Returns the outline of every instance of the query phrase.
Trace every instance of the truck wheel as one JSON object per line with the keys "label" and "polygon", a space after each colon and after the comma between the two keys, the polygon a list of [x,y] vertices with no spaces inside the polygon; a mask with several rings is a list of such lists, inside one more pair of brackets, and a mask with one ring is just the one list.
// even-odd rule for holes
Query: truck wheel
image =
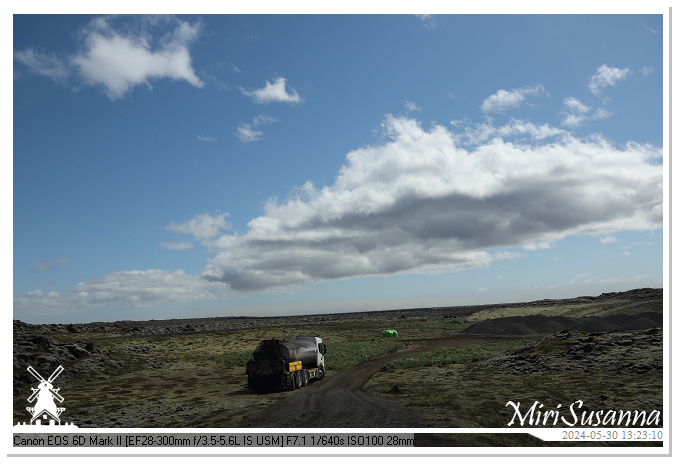
{"label": "truck wheel", "polygon": [[323,379],[325,374],[324,369],[325,368],[319,368],[318,371],[317,378],[319,381]]}
{"label": "truck wheel", "polygon": [[292,373],[288,375],[288,387],[289,391],[294,391],[296,386],[296,377],[294,373]]}
{"label": "truck wheel", "polygon": [[302,388],[302,371],[296,371],[295,374],[296,387],[297,389]]}
{"label": "truck wheel", "polygon": [[309,380],[309,376],[308,369],[307,371],[306,369],[302,371],[302,387],[306,387],[308,384]]}

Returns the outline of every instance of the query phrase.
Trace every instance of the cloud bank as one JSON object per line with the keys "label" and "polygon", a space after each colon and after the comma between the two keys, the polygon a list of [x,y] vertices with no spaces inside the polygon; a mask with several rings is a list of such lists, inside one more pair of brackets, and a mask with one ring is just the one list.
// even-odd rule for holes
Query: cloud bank
{"label": "cloud bank", "polygon": [[271,198],[262,215],[249,222],[246,234],[224,234],[209,240],[209,247],[217,252],[201,275],[207,281],[225,283],[231,290],[249,292],[327,280],[367,276],[456,271],[490,265],[490,261],[507,257],[492,250],[517,247],[529,249],[547,248],[565,236],[581,234],[604,235],[623,230],[644,230],[662,227],[662,149],[634,144],[618,148],[598,136],[582,141],[560,130],[519,121],[483,132],[487,137],[477,136],[473,147],[464,132],[453,133],[439,124],[426,131],[413,119],[388,116],[382,125],[389,142],[351,151],[333,186],[317,188],[309,181],[285,202]]}
{"label": "cloud bank", "polygon": [[183,270],[169,271],[152,269],[143,271],[136,270],[114,272],[86,282],[81,282],[63,292],[35,290],[14,299],[15,308],[22,308],[27,312],[45,309],[60,313],[82,307],[105,306],[113,304],[143,307],[159,304],[169,304],[213,300],[225,286],[220,283],[213,283],[197,277],[187,275]]}

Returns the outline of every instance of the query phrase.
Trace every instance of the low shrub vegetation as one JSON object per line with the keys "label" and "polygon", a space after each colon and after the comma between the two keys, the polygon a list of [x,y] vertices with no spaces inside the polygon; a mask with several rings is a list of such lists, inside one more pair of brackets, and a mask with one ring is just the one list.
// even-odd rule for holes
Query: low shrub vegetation
{"label": "low shrub vegetation", "polygon": [[[396,339],[389,339],[376,337],[361,339],[344,341],[327,344],[326,365],[326,369],[331,370],[338,371],[348,367],[354,366],[395,351],[402,346]],[[244,367],[251,358],[252,350],[246,351],[227,352],[219,354],[207,356],[185,356],[184,359],[202,359],[206,358],[224,368],[233,367]]]}
{"label": "low shrub vegetation", "polygon": [[391,361],[382,366],[381,371],[392,371],[398,369],[407,369],[447,365],[454,364],[467,364],[475,362],[487,360],[503,352],[523,346],[531,341],[521,340],[514,340],[459,347],[447,347],[414,354],[406,357]]}
{"label": "low shrub vegetation", "polygon": [[249,352],[237,352],[233,353],[229,352],[211,356],[208,358],[223,367],[245,367],[246,363],[250,360],[252,353],[248,351]]}
{"label": "low shrub vegetation", "polygon": [[326,356],[326,369],[331,370],[338,371],[345,368],[360,364],[383,355],[396,351],[402,346],[396,339],[375,337],[370,339],[355,340],[329,344]]}

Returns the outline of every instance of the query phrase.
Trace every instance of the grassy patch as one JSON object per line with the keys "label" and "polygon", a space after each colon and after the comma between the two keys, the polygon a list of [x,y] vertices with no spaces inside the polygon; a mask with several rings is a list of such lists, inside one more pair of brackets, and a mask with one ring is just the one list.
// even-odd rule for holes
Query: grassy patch
{"label": "grassy patch", "polygon": [[397,369],[407,369],[456,364],[467,364],[489,359],[505,351],[518,348],[531,342],[528,340],[512,340],[508,341],[467,346],[441,348],[411,355],[406,357],[391,361],[382,366],[381,371],[393,371]]}
{"label": "grassy patch", "polygon": [[[402,346],[396,339],[388,339],[380,337],[365,337],[365,333],[372,333],[374,330],[364,332],[364,338],[350,339],[349,333],[328,337],[331,341],[326,342],[327,338],[323,341],[327,344],[326,369],[336,371],[365,362],[396,350]],[[207,355],[201,354],[186,354],[183,359],[196,361],[206,359],[224,367],[244,367],[251,357],[252,351],[235,350],[216,354]],[[342,341],[332,342],[333,338]],[[354,337],[361,334],[354,333]]]}
{"label": "grassy patch", "polygon": [[361,363],[395,351],[402,345],[394,339],[373,337],[374,338],[341,342],[328,345],[328,351],[326,355],[326,369],[338,371],[345,368],[356,365]]}
{"label": "grassy patch", "polygon": [[[571,373],[540,374],[531,376],[499,375],[491,370],[477,370],[471,365],[467,367],[456,366],[430,367],[414,370],[399,370],[391,372],[380,372],[371,378],[366,386],[366,390],[396,402],[417,412],[423,422],[423,427],[506,427],[511,420],[514,410],[506,405],[509,400],[521,404],[524,411],[536,401],[544,405],[544,410],[556,410],[558,404],[565,405],[560,410],[567,411],[570,404],[581,399],[589,410],[657,410],[657,401],[661,400],[662,384],[662,374],[612,376],[606,373],[575,376]],[[392,391],[393,385],[398,385],[400,393],[396,394]]]}
{"label": "grassy patch", "polygon": [[534,377],[523,377],[521,386],[527,389],[535,389],[540,387],[541,386],[541,382],[538,378]]}
{"label": "grassy patch", "polygon": [[211,356],[207,358],[223,367],[244,367],[251,357],[252,352],[239,352],[233,353],[229,352]]}

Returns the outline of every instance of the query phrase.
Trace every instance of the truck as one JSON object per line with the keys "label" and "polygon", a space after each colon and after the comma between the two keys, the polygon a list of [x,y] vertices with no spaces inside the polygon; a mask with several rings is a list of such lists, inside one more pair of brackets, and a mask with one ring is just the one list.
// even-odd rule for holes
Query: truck
{"label": "truck", "polygon": [[271,339],[263,340],[254,351],[250,360],[246,364],[247,385],[250,390],[277,389],[292,391],[307,386],[310,381],[323,379],[325,375],[325,367],[324,356],[326,352],[326,346],[320,337],[316,336],[308,337],[294,337],[288,340]]}

